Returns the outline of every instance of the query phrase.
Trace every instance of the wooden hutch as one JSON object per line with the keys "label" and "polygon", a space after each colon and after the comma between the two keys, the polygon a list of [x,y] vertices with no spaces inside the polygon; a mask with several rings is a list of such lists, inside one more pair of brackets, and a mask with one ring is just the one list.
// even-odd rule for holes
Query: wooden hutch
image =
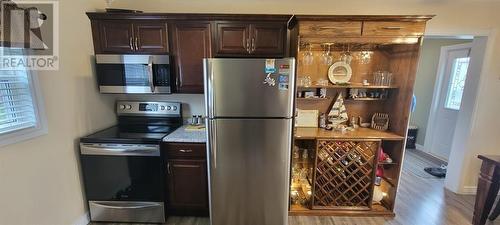
{"label": "wooden hutch", "polygon": [[[362,118],[363,122],[371,122],[373,113],[385,113],[389,115],[389,130],[382,131],[369,128],[358,128],[353,131],[331,131],[320,128],[296,127],[294,134],[294,148],[292,152],[292,163],[290,215],[333,215],[394,216],[394,209],[403,158],[413,90],[422,39],[426,23],[433,16],[312,16],[303,15],[295,17],[295,22],[290,31],[290,46],[291,55],[297,57],[297,92],[326,90],[326,98],[307,98],[303,96],[296,98],[296,108],[303,110],[317,110],[321,113],[328,113],[336,96],[340,93],[345,97],[344,104],[349,117]],[[333,62],[339,60],[342,53],[348,52],[353,57],[351,62],[352,76],[348,84],[336,85],[329,81],[327,86],[317,84],[317,80],[328,80],[329,63],[322,62],[321,56],[326,52],[325,44],[330,45]],[[349,98],[350,90],[361,89],[367,92],[378,91],[387,93],[385,98]],[[392,83],[388,85],[373,85],[373,74],[377,71],[388,71],[392,73]],[[381,201],[373,202],[377,167],[384,171],[376,188]],[[379,147],[390,156],[392,162],[378,162]],[[310,80],[310,84],[305,85],[300,82],[306,75]],[[306,53],[314,56],[306,64],[304,56]],[[361,84],[365,80],[372,84]],[[303,152],[305,148],[307,152],[304,159]],[[353,151],[356,159],[351,159]]]}

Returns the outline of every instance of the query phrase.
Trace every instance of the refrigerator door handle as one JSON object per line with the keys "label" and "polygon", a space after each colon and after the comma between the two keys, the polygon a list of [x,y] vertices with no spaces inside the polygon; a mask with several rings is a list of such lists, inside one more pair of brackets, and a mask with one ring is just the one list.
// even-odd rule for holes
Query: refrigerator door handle
{"label": "refrigerator door handle", "polygon": [[216,169],[217,161],[217,152],[216,145],[217,147],[216,140],[216,133],[215,122],[214,120],[210,120],[208,121],[209,129],[209,147],[210,153],[209,151],[210,157],[210,162],[213,166],[213,169]]}
{"label": "refrigerator door handle", "polygon": [[212,81],[213,75],[212,64],[210,59],[204,59],[204,74],[205,72],[204,81],[204,85],[205,103],[206,101],[205,110],[207,118],[212,118],[215,113],[215,102],[213,94],[214,85],[213,80]]}

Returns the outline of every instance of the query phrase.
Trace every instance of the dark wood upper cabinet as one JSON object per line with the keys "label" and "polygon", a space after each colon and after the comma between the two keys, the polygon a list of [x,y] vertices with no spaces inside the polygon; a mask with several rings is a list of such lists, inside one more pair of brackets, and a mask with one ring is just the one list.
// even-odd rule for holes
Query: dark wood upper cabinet
{"label": "dark wood upper cabinet", "polygon": [[250,54],[250,42],[249,38],[250,32],[250,24],[239,22],[215,22],[216,29],[216,33],[215,37],[216,43],[216,56],[235,56],[246,55]]}
{"label": "dark wood upper cabinet", "polygon": [[208,185],[206,165],[206,160],[168,160],[168,198],[167,202],[168,208],[175,210],[176,209],[183,210],[181,209],[190,210],[206,210],[208,207]]}
{"label": "dark wood upper cabinet", "polygon": [[283,23],[256,23],[252,25],[251,44],[252,48],[251,50],[253,55],[271,56],[275,56],[279,57],[284,56],[285,47],[286,39],[286,25]]}
{"label": "dark wood upper cabinet", "polygon": [[222,57],[281,57],[285,56],[286,30],[286,23],[281,21],[277,22],[262,22],[228,21],[215,21],[216,31],[215,39],[216,45],[215,56]]}
{"label": "dark wood upper cabinet", "polygon": [[98,40],[99,47],[95,42],[95,47],[96,53],[109,53],[130,52],[134,52],[133,45],[134,38],[133,29],[133,25],[128,21],[103,21],[99,21],[99,33],[93,35],[100,38]]}
{"label": "dark wood upper cabinet", "polygon": [[155,54],[159,54],[168,53],[167,22],[147,21],[142,22],[131,20],[100,20],[98,21],[93,21],[92,25],[98,27],[97,29],[93,28],[94,44],[95,53],[112,53]]}
{"label": "dark wood upper cabinet", "polygon": [[172,53],[175,63],[175,70],[176,92],[181,93],[203,93],[203,86],[204,82],[203,77],[203,58],[208,58],[212,56],[211,51],[211,28],[209,22],[201,22],[174,22],[171,27],[171,32]]}
{"label": "dark wood upper cabinet", "polygon": [[159,53],[164,53],[168,52],[167,23],[142,22],[138,23],[137,22],[133,24],[135,29],[134,31],[135,37],[134,44],[136,52]]}

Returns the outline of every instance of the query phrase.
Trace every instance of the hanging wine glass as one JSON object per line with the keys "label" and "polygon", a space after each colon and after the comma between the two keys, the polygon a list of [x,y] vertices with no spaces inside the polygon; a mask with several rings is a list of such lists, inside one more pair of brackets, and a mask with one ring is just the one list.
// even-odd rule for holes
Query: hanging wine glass
{"label": "hanging wine glass", "polygon": [[331,45],[332,47],[333,43],[325,43],[321,46],[323,47],[322,60],[323,64],[330,66],[333,62],[333,57],[331,51]]}
{"label": "hanging wine glass", "polygon": [[341,55],[341,56],[340,60],[350,65],[351,62],[353,58],[352,54],[350,52],[350,47],[348,43],[347,46],[347,51],[344,51]]}
{"label": "hanging wine glass", "polygon": [[314,58],[312,50],[312,45],[309,43],[305,43],[305,46],[307,50],[304,52],[303,53],[303,61],[304,65],[312,65],[313,63]]}
{"label": "hanging wine glass", "polygon": [[371,57],[373,53],[372,51],[364,50],[359,52],[359,60],[360,64],[369,64],[371,60]]}

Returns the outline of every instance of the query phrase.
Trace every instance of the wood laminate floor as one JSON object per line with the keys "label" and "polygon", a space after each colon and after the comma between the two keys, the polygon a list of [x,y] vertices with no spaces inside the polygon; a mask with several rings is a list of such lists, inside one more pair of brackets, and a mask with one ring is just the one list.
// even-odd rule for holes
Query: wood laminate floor
{"label": "wood laminate floor", "polygon": [[[444,179],[437,179],[426,176],[422,177],[416,170],[423,165],[428,165],[428,161],[421,157],[415,151],[407,151],[407,156],[404,163],[410,165],[404,166],[401,178],[400,188],[398,192],[396,203],[396,218],[368,217],[358,217],[302,216],[294,216],[289,217],[289,225],[466,225],[471,224],[472,215],[474,204],[474,196],[469,196],[457,195],[444,189]],[[209,225],[209,218],[185,217],[170,217],[165,225]],[[487,222],[487,225],[500,225],[500,218],[493,222]]]}

